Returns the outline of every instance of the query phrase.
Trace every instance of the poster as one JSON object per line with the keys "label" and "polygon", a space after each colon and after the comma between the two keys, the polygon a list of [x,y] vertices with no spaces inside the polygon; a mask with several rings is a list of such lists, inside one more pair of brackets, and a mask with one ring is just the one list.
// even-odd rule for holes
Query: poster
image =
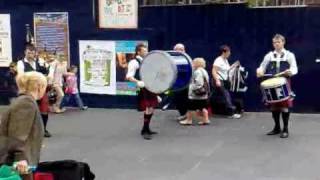
{"label": "poster", "polygon": [[66,62],[69,62],[69,35],[68,16],[68,12],[48,12],[44,13],[34,13],[34,22],[35,44],[39,52],[40,56],[42,56],[45,60],[48,53],[52,54],[56,53],[57,57],[61,59]]}
{"label": "poster", "polygon": [[108,94],[112,95],[116,94],[116,90],[115,53],[115,41],[103,41],[87,40],[85,41],[79,41],[79,47],[80,69],[80,92],[84,93],[101,94]]}
{"label": "poster", "polygon": [[106,28],[125,29],[130,29],[137,28],[138,26],[138,1],[136,0],[98,0],[99,18],[99,27],[102,28]]}
{"label": "poster", "polygon": [[147,45],[147,41],[116,41],[116,73],[117,87],[116,92],[117,90],[117,95],[136,95],[136,90],[137,88],[135,83],[127,81],[126,79],[126,75],[128,68],[128,64],[131,59],[134,59],[135,49],[136,45],[139,44],[143,43],[143,44]]}
{"label": "poster", "polygon": [[0,67],[8,67],[11,62],[12,62],[12,51],[11,36],[11,32],[10,15],[8,14],[0,14]]}

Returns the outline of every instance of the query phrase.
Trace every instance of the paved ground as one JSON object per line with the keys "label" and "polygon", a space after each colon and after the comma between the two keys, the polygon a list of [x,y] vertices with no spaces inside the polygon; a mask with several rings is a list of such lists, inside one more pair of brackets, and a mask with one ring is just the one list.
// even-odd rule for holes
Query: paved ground
{"label": "paved ground", "polygon": [[[62,115],[52,115],[49,124],[49,128],[53,134],[52,138],[46,140],[42,155],[42,161],[52,160],[71,159],[88,162],[99,180],[205,180],[209,179],[220,180],[310,180],[320,180],[320,115],[310,114],[296,114],[292,115],[290,139],[281,139],[277,136],[266,136],[265,133],[272,128],[272,121],[269,113],[248,113],[241,119],[237,120],[220,117],[212,117],[212,125],[203,127],[198,126],[182,127],[174,120],[177,113],[173,111],[158,111],[153,118],[153,129],[160,133],[151,141],[145,141],[139,136],[140,124],[140,114],[133,110],[111,109],[90,109],[86,111],[71,110]],[[0,107],[1,111],[5,108]]]}

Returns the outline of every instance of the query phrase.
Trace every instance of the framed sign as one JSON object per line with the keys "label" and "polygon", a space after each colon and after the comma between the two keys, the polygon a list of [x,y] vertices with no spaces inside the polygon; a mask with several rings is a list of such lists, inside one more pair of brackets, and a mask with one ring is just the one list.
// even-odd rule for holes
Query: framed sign
{"label": "framed sign", "polygon": [[133,29],[138,28],[138,1],[136,0],[97,0],[98,2],[98,20],[99,28],[121,29]]}
{"label": "framed sign", "polygon": [[56,53],[57,57],[65,62],[69,62],[69,58],[70,54],[69,49],[69,34],[68,13],[66,12],[45,12],[41,13],[34,13],[34,21],[35,43],[37,48],[41,56],[46,56],[47,53]]}

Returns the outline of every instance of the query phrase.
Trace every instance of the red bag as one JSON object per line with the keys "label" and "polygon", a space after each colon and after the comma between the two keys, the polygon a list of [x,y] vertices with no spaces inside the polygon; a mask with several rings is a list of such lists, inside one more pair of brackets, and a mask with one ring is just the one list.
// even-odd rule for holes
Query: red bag
{"label": "red bag", "polygon": [[50,173],[36,172],[35,172],[33,176],[34,176],[34,180],[54,180],[54,178],[52,174]]}

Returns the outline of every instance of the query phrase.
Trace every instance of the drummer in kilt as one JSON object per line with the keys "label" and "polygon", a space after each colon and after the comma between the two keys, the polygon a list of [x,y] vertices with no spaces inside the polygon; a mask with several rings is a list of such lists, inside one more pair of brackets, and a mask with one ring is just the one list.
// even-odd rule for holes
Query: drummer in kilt
{"label": "drummer in kilt", "polygon": [[[284,48],[285,42],[285,37],[277,33],[272,39],[274,50],[266,54],[262,62],[256,72],[258,78],[264,77],[266,73],[267,74],[272,74],[272,76],[280,77],[285,77],[290,85],[290,77],[297,74],[298,70],[295,55],[289,51]],[[268,108],[269,106],[275,123],[273,130],[267,133],[267,135],[273,135],[280,134],[280,138],[286,138],[289,136],[288,125],[290,113],[290,109],[293,105],[293,99],[292,97],[287,100],[277,103],[267,104]],[[283,128],[281,131],[280,122],[280,115],[282,115],[283,124]]]}
{"label": "drummer in kilt", "polygon": [[147,90],[143,81],[141,81],[139,71],[142,61],[144,57],[148,52],[147,47],[143,44],[139,44],[136,46],[135,53],[135,59],[132,59],[128,64],[128,71],[126,77],[126,79],[137,84],[138,90],[138,111],[143,111],[144,113],[144,117],[143,126],[141,132],[142,137],[147,140],[151,140],[153,134],[157,134],[157,132],[151,131],[150,128],[150,122],[153,115],[154,109],[158,104],[158,96],[155,94]]}

